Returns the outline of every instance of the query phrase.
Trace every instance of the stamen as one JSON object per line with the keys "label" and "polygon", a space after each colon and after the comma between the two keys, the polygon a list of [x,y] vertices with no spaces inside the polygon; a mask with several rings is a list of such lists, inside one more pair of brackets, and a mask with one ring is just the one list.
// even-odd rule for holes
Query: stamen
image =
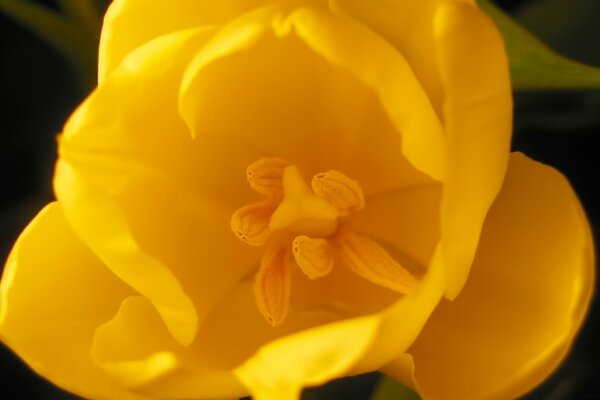
{"label": "stamen", "polygon": [[340,172],[333,170],[315,175],[312,181],[312,188],[315,194],[324,199],[337,208],[341,215],[346,215],[364,208],[365,204],[364,194],[359,184]]}
{"label": "stamen", "polygon": [[318,238],[311,238],[307,236],[301,235],[295,238],[292,246],[293,254],[298,265],[307,276],[311,279],[316,279],[325,276],[331,272],[334,264],[334,260],[331,247],[326,239]]}
{"label": "stamen", "polygon": [[299,234],[324,237],[333,234],[337,226],[338,211],[333,206],[323,199],[315,195],[304,180],[298,168],[294,166],[285,168],[283,179],[284,196],[278,207],[271,217],[270,226],[271,231],[286,229]]}
{"label": "stamen", "polygon": [[260,194],[273,198],[280,198],[283,194],[283,176],[285,168],[291,164],[285,160],[277,158],[263,158],[249,165],[247,169],[247,179],[251,187]]}
{"label": "stamen", "polygon": [[289,306],[291,287],[291,267],[289,261],[290,254],[288,246],[290,242],[273,242],[267,248],[262,258],[260,268],[255,277],[254,286],[254,292],[258,309],[268,322],[274,327],[280,325],[285,319],[288,312]]}
{"label": "stamen", "polygon": [[250,245],[255,246],[262,246],[267,242],[271,233],[269,226],[271,216],[277,206],[270,202],[261,202],[252,204],[242,207],[234,212],[231,219],[231,228],[238,238]]}
{"label": "stamen", "polygon": [[386,250],[374,241],[367,237],[356,234],[350,230],[346,230],[340,234],[337,239],[337,243],[340,247],[341,258],[350,269],[358,275],[376,284],[387,288],[402,294],[407,294],[413,291],[418,285],[419,281],[390,256]]}

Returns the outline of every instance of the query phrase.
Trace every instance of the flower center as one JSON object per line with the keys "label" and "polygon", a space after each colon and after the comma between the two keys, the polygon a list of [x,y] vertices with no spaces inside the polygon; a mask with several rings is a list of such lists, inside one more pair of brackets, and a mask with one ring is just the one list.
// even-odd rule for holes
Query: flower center
{"label": "flower center", "polygon": [[403,294],[411,292],[419,282],[389,255],[386,250],[370,238],[357,234],[340,223],[340,219],[364,208],[365,200],[360,184],[340,172],[333,170],[315,175],[309,186],[303,178],[297,166],[279,158],[262,158],[247,168],[247,180],[254,190],[266,198],[262,201],[239,208],[232,214],[231,227],[239,239],[252,246],[266,246],[258,272],[255,277],[254,290],[258,308],[272,326],[277,326],[283,322],[288,312],[291,289],[291,268],[298,267],[312,280],[328,275],[336,264],[342,264],[360,276],[376,284]]}

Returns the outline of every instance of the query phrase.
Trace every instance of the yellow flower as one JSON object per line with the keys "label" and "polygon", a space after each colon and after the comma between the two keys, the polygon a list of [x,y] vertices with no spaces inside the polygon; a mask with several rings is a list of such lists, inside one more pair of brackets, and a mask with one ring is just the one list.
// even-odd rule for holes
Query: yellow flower
{"label": "yellow flower", "polygon": [[47,206],[22,234],[9,257],[1,288],[0,335],[39,374],[68,390],[91,399],[225,399],[252,394],[258,400],[296,400],[302,388],[340,377],[379,369],[418,390],[423,397],[441,399],[516,398],[543,380],[564,357],[583,319],[592,292],[593,256],[589,225],[573,192],[561,174],[520,154],[509,154],[512,102],[505,54],[499,33],[471,0],[271,0],[174,1],[116,0],[108,11],[101,39],[98,88],[71,117],[60,137],[55,186],[58,201]]}

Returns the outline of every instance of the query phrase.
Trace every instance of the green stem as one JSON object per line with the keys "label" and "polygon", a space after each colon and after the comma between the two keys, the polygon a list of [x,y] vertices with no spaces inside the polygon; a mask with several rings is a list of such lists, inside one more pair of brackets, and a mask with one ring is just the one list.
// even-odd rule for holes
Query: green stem
{"label": "green stem", "polygon": [[419,395],[409,388],[385,376],[382,376],[374,391],[371,396],[371,400],[418,400],[420,399]]}

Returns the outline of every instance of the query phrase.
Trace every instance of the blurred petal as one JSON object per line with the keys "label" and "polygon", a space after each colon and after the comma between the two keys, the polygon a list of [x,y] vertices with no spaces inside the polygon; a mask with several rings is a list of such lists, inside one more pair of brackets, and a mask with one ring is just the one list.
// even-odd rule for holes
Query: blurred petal
{"label": "blurred petal", "polygon": [[21,235],[11,253],[2,280],[1,292],[0,337],[37,372],[64,388],[87,398],[102,398],[141,399],[141,397],[126,390],[94,364],[89,354],[95,329],[110,318],[115,313],[123,299],[131,294],[131,290],[114,276],[75,235],[65,220],[59,203],[52,203],[39,213]]}
{"label": "blurred petal", "polygon": [[507,61],[502,38],[491,20],[472,3],[461,1],[443,1],[437,10],[434,23],[436,44],[439,66],[445,92],[444,121],[448,144],[448,175],[442,200],[440,257],[445,265],[446,295],[451,299],[457,296],[465,282],[477,247],[478,240],[486,213],[501,187],[508,160],[511,133],[512,109],[511,89]]}
{"label": "blurred petal", "polygon": [[404,353],[380,369],[380,371],[397,381],[406,386],[413,388],[416,386],[414,380],[414,371],[415,367],[414,362],[414,358],[409,353]]}
{"label": "blurred petal", "polygon": [[105,17],[100,43],[99,60],[99,81],[101,82],[111,73],[115,70],[128,53],[147,42],[160,36],[180,30],[196,27],[220,25],[249,10],[269,4],[296,5],[304,4],[325,5],[327,0],[221,0],[217,1],[203,0],[171,0],[167,3],[155,0],[115,0],[109,8]]}
{"label": "blurred petal", "polygon": [[480,246],[467,285],[455,301],[442,301],[409,352],[415,359],[415,380],[413,384],[426,398],[517,398],[533,388],[549,375],[566,355],[586,313],[593,290],[594,260],[592,240],[588,224],[577,198],[564,177],[549,167],[537,163],[520,154],[514,154],[511,158],[506,181],[486,220]]}

